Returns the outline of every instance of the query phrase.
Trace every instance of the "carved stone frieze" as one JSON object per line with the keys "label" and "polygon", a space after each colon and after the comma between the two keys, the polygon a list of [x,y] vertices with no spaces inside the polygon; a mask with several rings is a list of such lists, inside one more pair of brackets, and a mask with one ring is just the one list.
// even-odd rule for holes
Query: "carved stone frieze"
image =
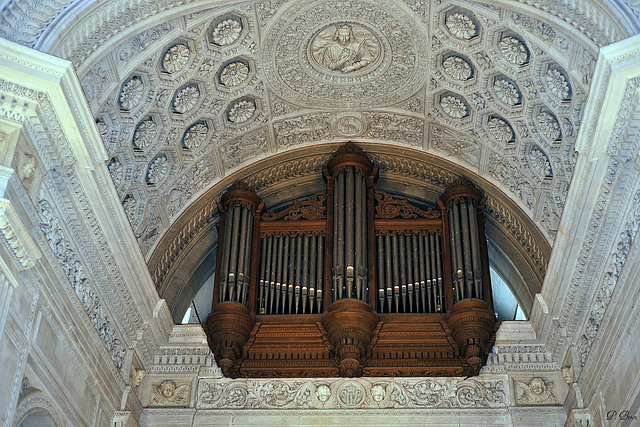
{"label": "carved stone frieze", "polygon": [[269,151],[269,142],[267,133],[265,129],[259,129],[259,130],[246,134],[241,137],[230,140],[225,143],[220,147],[224,168],[227,170],[231,169],[248,160],[256,157]]}
{"label": "carved stone frieze", "polygon": [[613,293],[614,289],[621,274],[630,250],[640,228],[640,191],[634,195],[632,203],[632,210],[622,232],[619,235],[617,243],[606,268],[602,282],[599,286],[587,318],[586,326],[577,344],[577,348],[581,366],[584,366],[597,333],[603,321],[605,312]]}
{"label": "carved stone frieze", "polygon": [[94,285],[85,272],[85,267],[72,248],[70,243],[65,236],[65,232],[60,225],[60,221],[47,200],[41,199],[38,203],[39,212],[41,220],[40,228],[64,271],[71,286],[80,300],[84,309],[118,369],[122,368],[124,361],[125,350],[109,317],[105,314],[100,297],[94,290]]}
{"label": "carved stone frieze", "polygon": [[215,380],[203,378],[199,380],[196,407],[200,409],[295,409],[299,410],[328,409],[349,409],[372,408],[376,409],[397,408],[411,409],[428,408],[495,408],[506,407],[508,403],[508,383],[503,379],[484,379],[480,377],[476,379],[444,378],[405,379],[371,378],[354,380],[346,379],[336,379],[300,380],[292,379],[270,380]]}
{"label": "carved stone frieze", "polygon": [[31,234],[26,228],[20,219],[18,214],[15,209],[8,200],[0,198],[0,235],[3,244],[13,256],[20,269],[28,269],[34,266],[36,261],[40,258],[41,255],[30,235]]}

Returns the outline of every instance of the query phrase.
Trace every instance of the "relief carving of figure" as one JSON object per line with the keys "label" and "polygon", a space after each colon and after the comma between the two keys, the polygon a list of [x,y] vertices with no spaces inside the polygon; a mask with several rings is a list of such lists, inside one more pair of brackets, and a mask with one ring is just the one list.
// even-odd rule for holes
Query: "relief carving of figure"
{"label": "relief carving of figure", "polygon": [[320,32],[314,39],[311,47],[313,58],[321,65],[332,71],[338,71],[345,73],[356,71],[366,67],[378,58],[380,51],[380,47],[379,43],[369,31],[360,26],[348,24],[338,24],[332,32],[332,26]]}
{"label": "relief carving of figure", "polygon": [[188,384],[177,385],[173,380],[164,380],[158,385],[152,385],[152,392],[151,405],[156,406],[182,406],[188,404]]}
{"label": "relief carving of figure", "polygon": [[555,403],[556,401],[554,381],[545,382],[542,378],[535,377],[528,383],[517,381],[518,395],[518,400],[520,404],[542,404]]}

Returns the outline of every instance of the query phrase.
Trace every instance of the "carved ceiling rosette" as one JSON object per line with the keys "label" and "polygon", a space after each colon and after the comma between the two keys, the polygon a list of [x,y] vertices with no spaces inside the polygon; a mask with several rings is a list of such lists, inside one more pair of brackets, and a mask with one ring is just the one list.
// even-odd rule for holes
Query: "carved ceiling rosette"
{"label": "carved ceiling rosette", "polygon": [[361,2],[317,1],[291,10],[288,20],[270,28],[265,38],[263,57],[266,76],[273,89],[288,101],[327,109],[381,106],[396,103],[410,97],[424,84],[428,74],[423,71],[428,66],[425,52],[416,47],[427,44],[426,38],[412,16],[400,9],[392,10],[373,3]]}

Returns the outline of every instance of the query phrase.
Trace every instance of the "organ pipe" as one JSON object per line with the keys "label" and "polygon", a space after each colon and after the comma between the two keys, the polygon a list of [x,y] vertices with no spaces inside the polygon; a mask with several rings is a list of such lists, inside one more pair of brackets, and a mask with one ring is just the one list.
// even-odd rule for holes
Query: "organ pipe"
{"label": "organ pipe", "polygon": [[223,195],[220,205],[220,210],[224,218],[224,234],[219,238],[222,249],[218,260],[219,266],[216,277],[214,302],[232,301],[247,306],[252,262],[253,229],[254,225],[254,215],[260,202],[259,198],[250,190],[239,185],[232,188]]}
{"label": "organ pipe", "polygon": [[333,196],[335,209],[333,213],[333,230],[326,230],[333,233],[336,238],[333,243],[334,261],[332,282],[335,283],[333,291],[334,301],[345,298],[350,298],[367,301],[369,293],[368,284],[368,254],[370,250],[374,250],[375,246],[369,247],[367,237],[367,216],[369,212],[368,205],[373,200],[368,200],[368,179],[374,169],[372,162],[351,145],[346,145],[343,151],[338,151],[327,165],[327,171],[333,178],[335,185],[333,189]]}
{"label": "organ pipe", "polygon": [[328,200],[326,219],[323,226],[309,229],[301,222],[287,229],[285,223],[260,231],[264,220],[256,213],[260,200],[255,194],[231,188],[224,196],[220,204],[223,221],[219,229],[221,233],[214,301],[233,301],[250,307],[260,314],[298,314],[321,313],[332,300],[355,299],[368,303],[380,313],[447,313],[456,302],[470,298],[482,298],[490,293],[487,289],[488,278],[483,272],[487,270],[486,247],[483,243],[482,193],[470,184],[454,185],[445,191],[439,202],[443,220],[429,220],[407,214],[409,222],[392,216],[382,221],[374,216],[372,184],[375,173],[371,162],[362,155],[346,153],[332,158],[325,169],[328,185],[331,190],[323,200]]}
{"label": "organ pipe", "polygon": [[[482,235],[479,229],[480,213],[476,207],[484,203],[481,192],[467,181],[461,180],[447,189],[441,198],[444,207],[448,212],[449,231],[451,235],[450,251],[451,255],[451,275],[455,290],[455,302],[470,298],[484,299],[484,288],[490,288],[489,277],[483,278],[483,260],[486,262],[486,253],[482,253],[481,243]],[[486,301],[491,307],[492,301]]]}

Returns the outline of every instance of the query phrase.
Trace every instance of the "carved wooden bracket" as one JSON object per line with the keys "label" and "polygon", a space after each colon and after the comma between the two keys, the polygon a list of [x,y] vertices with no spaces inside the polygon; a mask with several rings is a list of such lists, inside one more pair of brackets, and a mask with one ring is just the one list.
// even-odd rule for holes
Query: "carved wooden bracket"
{"label": "carved wooden bracket", "polygon": [[361,300],[353,299],[343,299],[335,302],[329,307],[329,311],[322,316],[322,323],[335,350],[335,355],[338,360],[340,375],[344,377],[362,376],[364,363],[366,359],[367,351],[375,329],[378,323],[377,316],[373,314],[369,305]]}
{"label": "carved wooden bracket", "polygon": [[217,362],[226,377],[234,378],[239,376],[239,362],[241,361],[243,353],[243,348],[249,339],[255,322],[244,305],[230,301],[225,301],[216,305],[213,311],[206,321],[206,329],[209,345],[213,352]]}
{"label": "carved wooden bracket", "polygon": [[486,362],[487,356],[491,349],[492,341],[496,337],[494,332],[496,325],[495,314],[491,311],[489,306],[485,301],[478,299],[464,299],[454,305],[451,313],[447,320],[448,325],[456,342],[460,349],[460,354],[465,365],[465,374],[472,376],[478,375],[481,368]]}

